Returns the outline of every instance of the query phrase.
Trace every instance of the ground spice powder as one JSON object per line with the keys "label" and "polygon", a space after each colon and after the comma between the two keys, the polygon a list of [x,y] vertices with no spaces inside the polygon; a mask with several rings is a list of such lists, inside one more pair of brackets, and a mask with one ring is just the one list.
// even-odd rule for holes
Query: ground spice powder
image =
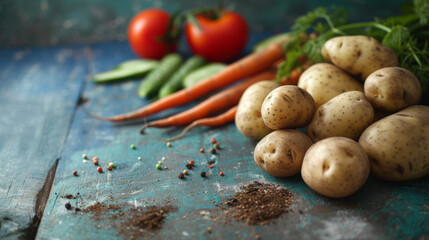
{"label": "ground spice powder", "polygon": [[269,220],[277,218],[284,213],[288,212],[289,207],[293,202],[293,196],[289,190],[281,187],[277,184],[254,182],[252,184],[248,184],[241,187],[241,191],[236,193],[224,203],[227,207],[232,208],[231,214],[236,219],[245,222],[250,225],[260,224],[262,225],[267,224]]}

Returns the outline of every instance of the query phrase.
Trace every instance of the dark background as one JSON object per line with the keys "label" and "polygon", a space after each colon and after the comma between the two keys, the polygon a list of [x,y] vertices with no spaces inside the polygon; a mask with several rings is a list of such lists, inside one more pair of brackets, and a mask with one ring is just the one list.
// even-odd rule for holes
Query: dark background
{"label": "dark background", "polygon": [[[139,0],[0,0],[0,47],[21,46],[39,46],[120,41],[126,40],[126,31],[128,22],[138,12],[146,8],[155,7],[164,9],[171,13],[178,10],[204,6],[217,6],[217,1],[203,0],[157,0],[151,1]],[[351,21],[367,21],[372,20],[377,16],[382,18],[400,14],[400,7],[406,2],[411,1],[399,0],[337,0],[331,1],[325,0],[319,1],[311,0],[286,1],[282,0],[250,0],[246,1],[224,1],[225,5],[242,14],[248,22],[251,32],[279,32],[287,30],[297,17],[319,6],[329,6],[334,5],[341,6],[349,10]]]}

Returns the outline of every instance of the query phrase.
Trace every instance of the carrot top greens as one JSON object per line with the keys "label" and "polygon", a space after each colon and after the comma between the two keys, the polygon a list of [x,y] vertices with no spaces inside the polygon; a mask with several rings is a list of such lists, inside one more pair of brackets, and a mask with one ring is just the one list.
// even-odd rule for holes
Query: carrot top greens
{"label": "carrot top greens", "polygon": [[[298,18],[291,29],[292,40],[286,44],[285,48],[287,61],[284,62],[279,66],[277,78],[289,77],[292,70],[300,66],[303,55],[313,62],[322,62],[324,61],[320,51],[324,43],[329,39],[336,36],[347,35],[365,35],[375,38],[385,45],[393,49],[398,56],[400,66],[409,70],[417,76],[422,84],[424,94],[429,92],[429,1],[425,0],[414,0],[412,4],[405,5],[403,9],[403,15],[392,17],[385,19],[376,19],[371,22],[348,23],[348,12],[343,8],[331,7],[333,8],[318,8]],[[315,34],[306,35],[311,32]]]}

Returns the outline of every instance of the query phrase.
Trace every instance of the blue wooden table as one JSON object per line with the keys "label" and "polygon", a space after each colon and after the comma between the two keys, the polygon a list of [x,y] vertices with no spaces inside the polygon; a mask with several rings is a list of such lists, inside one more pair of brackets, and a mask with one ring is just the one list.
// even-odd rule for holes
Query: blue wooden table
{"label": "blue wooden table", "polygon": [[[198,127],[190,131],[186,137],[167,146],[148,135],[138,134],[143,123],[114,124],[93,119],[77,108],[84,98],[83,106],[95,114],[109,116],[134,110],[148,103],[148,100],[138,98],[136,92],[140,79],[111,84],[100,85],[91,82],[91,76],[95,73],[107,70],[126,60],[135,58],[125,41],[91,45],[6,49],[0,49],[0,160],[0,239],[121,239],[125,238],[174,239],[417,239],[429,239],[429,203],[428,178],[399,183],[382,181],[371,176],[362,189],[352,196],[342,199],[330,199],[314,193],[299,176],[288,178],[272,177],[256,166],[253,160],[253,150],[256,143],[241,135],[233,123],[219,128]],[[221,205],[244,185],[254,181],[276,183],[292,192],[294,199],[289,211],[265,225],[252,225],[227,217]],[[161,229],[154,231],[145,230],[140,233],[133,232],[127,224],[134,213],[151,206],[170,206],[173,210],[167,214]],[[165,137],[178,134],[183,128],[151,129],[152,134]],[[151,116],[148,120],[164,117],[188,108],[196,102]],[[178,179],[178,174],[190,159],[196,163],[184,180]],[[211,138],[216,138],[222,148],[214,155],[207,151],[212,147]],[[95,156],[99,157],[99,165],[105,170],[100,174],[90,159]],[[249,46],[265,36],[253,34]],[[159,160],[165,168],[161,170],[154,168]],[[111,171],[107,171],[109,161],[117,166]],[[207,178],[200,177],[200,171],[207,171]],[[87,162],[82,157],[83,153],[89,157]],[[187,49],[181,49],[181,53],[186,55]],[[226,176],[218,176],[222,170]],[[207,150],[200,154],[200,148]],[[77,170],[78,176],[72,175]]]}

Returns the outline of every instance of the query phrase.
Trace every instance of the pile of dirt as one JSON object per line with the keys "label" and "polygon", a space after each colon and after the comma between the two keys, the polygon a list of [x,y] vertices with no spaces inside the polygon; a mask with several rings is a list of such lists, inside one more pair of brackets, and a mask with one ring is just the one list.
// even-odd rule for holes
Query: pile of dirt
{"label": "pile of dirt", "polygon": [[242,191],[234,193],[234,195],[224,203],[226,207],[233,208],[231,215],[236,219],[245,222],[250,225],[259,224],[263,225],[269,222],[269,220],[277,218],[284,213],[288,212],[289,206],[293,203],[294,199],[293,196],[289,190],[284,188],[280,188],[278,184],[265,183],[255,182],[240,187]]}
{"label": "pile of dirt", "polygon": [[94,204],[90,205],[83,209],[83,212],[87,213],[90,212],[94,214],[96,216],[100,216],[100,215],[108,212],[111,211],[119,210],[120,208],[120,206],[116,205],[108,205],[103,203],[97,202]]}

